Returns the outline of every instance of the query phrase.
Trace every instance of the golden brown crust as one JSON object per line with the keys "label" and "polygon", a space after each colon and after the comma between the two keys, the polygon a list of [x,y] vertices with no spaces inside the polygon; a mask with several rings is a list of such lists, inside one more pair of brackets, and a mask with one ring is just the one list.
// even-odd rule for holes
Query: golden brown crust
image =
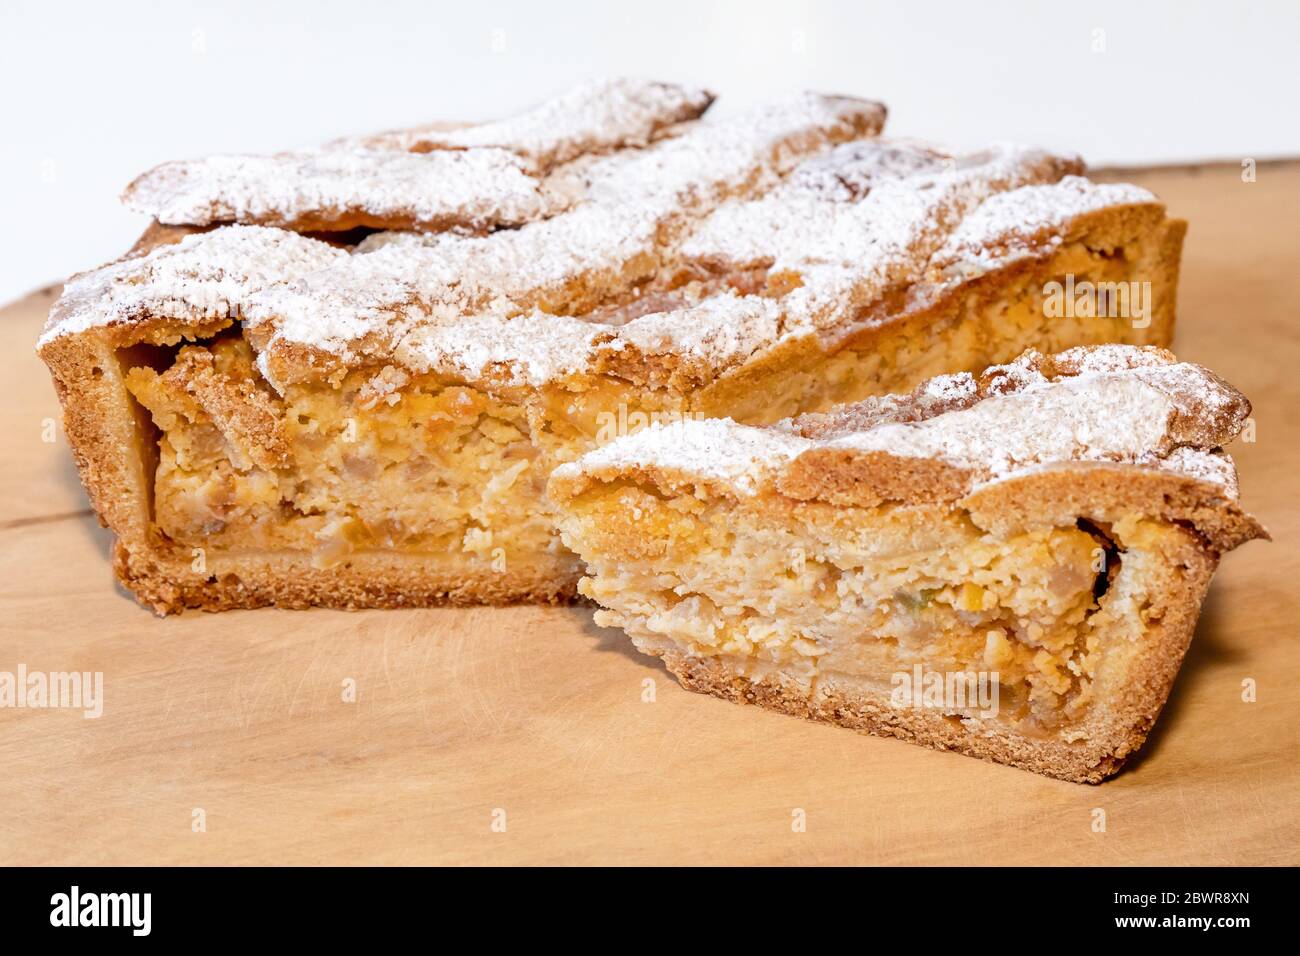
{"label": "golden brown crust", "polygon": [[164,225],[153,219],[128,252],[126,257],[142,256],[159,247],[174,244],[189,235],[209,231],[213,226],[175,225]]}
{"label": "golden brown crust", "polygon": [[318,607],[341,609],[430,607],[464,605],[503,605],[521,603],[567,604],[575,600],[579,570],[571,557],[560,555],[551,566],[476,574],[459,569],[433,569],[421,557],[376,553],[354,555],[346,564],[327,569],[313,567],[308,555],[251,556],[247,559],[215,557],[202,573],[195,570],[190,556],[169,559],[158,548],[136,554],[121,541],[115,544],[113,555],[115,575],[139,602],[162,616],[188,609],[215,611],[268,607],[299,609]]}
{"label": "golden brown crust", "polygon": [[978,524],[1001,534],[1034,524],[1055,523],[1081,516],[1106,523],[1136,513],[1184,524],[1197,532],[1209,552],[1220,555],[1256,538],[1270,539],[1267,530],[1225,493],[1224,486],[1173,472],[1098,462],[1074,462],[984,485],[960,502]]}
{"label": "golden brown crust", "polygon": [[975,477],[974,472],[937,459],[904,457],[881,451],[862,451],[826,448],[815,448],[803,453],[777,481],[781,493],[796,500],[820,500],[836,504],[872,507],[887,501],[903,501],[919,503],[953,501],[965,494]]}
{"label": "golden brown crust", "polygon": [[52,339],[39,352],[50,369],[55,389],[63,408],[63,424],[84,486],[101,522],[122,539],[144,545],[151,523],[152,453],[152,430],[128,393],[117,354],[105,337],[91,333]]}

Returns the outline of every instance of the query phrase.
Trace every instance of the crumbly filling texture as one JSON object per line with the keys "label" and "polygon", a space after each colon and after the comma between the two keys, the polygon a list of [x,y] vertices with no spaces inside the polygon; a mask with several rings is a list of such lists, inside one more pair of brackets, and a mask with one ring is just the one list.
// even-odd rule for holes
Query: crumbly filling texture
{"label": "crumbly filling texture", "polygon": [[[486,569],[504,570],[512,560],[559,550],[551,522],[537,507],[549,469],[540,466],[523,407],[470,387],[412,380],[394,368],[349,373],[335,385],[290,387],[282,398],[266,386],[254,367],[252,351],[242,339],[233,335],[206,346],[183,346],[170,368],[135,367],[127,373],[128,389],[149,411],[160,432],[155,488],[155,522],[164,535],[181,544],[237,551],[296,550],[310,552],[317,567],[332,567],[355,551],[379,549],[454,556]],[[249,408],[261,412],[250,424]]]}
{"label": "crumbly filling texture", "polygon": [[623,628],[646,648],[663,647],[665,641],[692,656],[723,658],[733,670],[756,679],[776,668],[812,688],[824,677],[843,679],[889,694],[891,676],[920,665],[928,672],[981,672],[998,675],[1001,719],[1026,732],[1059,732],[1086,716],[1105,657],[1123,657],[1137,650],[1125,634],[1140,633],[1152,603],[1143,586],[1148,559],[1143,551],[1123,551],[1114,541],[1153,543],[1169,530],[1159,522],[1136,519],[1122,527],[1102,529],[1088,524],[1040,527],[1000,539],[976,527],[962,511],[931,509],[919,521],[916,509],[897,505],[859,509],[804,503],[762,508],[619,482],[591,487],[573,502],[561,524],[566,542],[588,559],[588,573],[579,590],[602,605],[598,622]]}

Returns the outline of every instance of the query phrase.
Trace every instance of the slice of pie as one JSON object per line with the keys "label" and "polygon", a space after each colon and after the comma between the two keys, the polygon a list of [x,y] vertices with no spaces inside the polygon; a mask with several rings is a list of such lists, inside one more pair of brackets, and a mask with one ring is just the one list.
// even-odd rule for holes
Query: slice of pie
{"label": "slice of pie", "polygon": [[270,605],[359,607],[565,599],[573,595],[581,562],[560,542],[543,488],[553,466],[652,421],[717,416],[758,424],[912,386],[935,373],[980,369],[1024,351],[1113,341],[1166,345],[1172,336],[1182,223],[1141,188],[1089,183],[1077,159],[1005,144],[968,154],[879,137],[885,108],[869,100],[803,93],[727,119],[700,118],[713,96],[665,83],[593,82],[518,117],[463,129],[428,128],[342,140],[305,152],[167,163],[131,184],[125,199],[158,221],[126,258],[70,279],[39,344],[64,406],[67,431],[95,509],[119,537],[114,559],[120,580],[158,612]]}
{"label": "slice of pie", "polygon": [[888,396],[759,428],[724,420],[689,421],[642,430],[557,468],[550,484],[564,540],[589,566],[579,590],[603,605],[597,623],[622,627],[642,652],[657,655],[688,689],[812,719],[990,759],[1068,780],[1097,782],[1115,772],[1143,742],[1165,701],[1194,629],[1203,597],[1222,553],[1266,532],[1238,506],[1234,463],[1220,448],[1238,434],[1251,409],[1242,395],[1208,371],[1155,348],[1101,345],[1045,357],[1033,351],[983,373],[935,377],[905,395]]}

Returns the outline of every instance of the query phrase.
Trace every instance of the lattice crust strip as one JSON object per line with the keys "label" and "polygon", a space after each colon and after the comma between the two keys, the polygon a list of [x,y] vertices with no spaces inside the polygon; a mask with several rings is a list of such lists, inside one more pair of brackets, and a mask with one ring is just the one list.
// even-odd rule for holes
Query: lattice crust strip
{"label": "lattice crust strip", "polygon": [[543,172],[583,155],[601,153],[621,148],[644,146],[676,124],[699,118],[714,100],[712,92],[669,84],[620,78],[604,78],[586,82],[530,111],[496,122],[450,130],[445,125],[398,131],[345,141],[340,144],[423,153],[439,150],[498,148],[508,150],[523,158],[534,172]]}
{"label": "lattice crust strip", "polygon": [[161,246],[142,256],[131,256],[69,279],[52,309],[40,345],[60,335],[75,334],[96,327],[117,327],[145,321],[169,320],[184,325],[224,319],[239,320],[253,294],[261,289],[324,269],[349,259],[347,250],[290,232],[257,226],[232,226],[188,236],[176,243]]}
{"label": "lattice crust strip", "polygon": [[151,215],[163,224],[207,225],[218,222],[270,225],[302,231],[338,231],[356,228],[444,230],[458,228],[478,231],[535,220],[555,210],[522,159],[502,149],[481,149],[420,155],[376,150],[335,150],[255,156],[215,156],[203,160],[166,163],[136,179],[122,196],[129,208]]}
{"label": "lattice crust strip", "polygon": [[556,165],[589,154],[645,144],[703,113],[714,99],[708,92],[667,84],[618,79],[587,83],[526,113],[498,122],[451,131],[408,131],[336,142],[322,149],[265,156],[235,155],[166,163],[135,179],[122,196],[127,205],[167,224],[207,225],[218,222],[271,225],[303,231],[333,231],[357,228],[479,231],[541,219],[563,208],[563,199],[544,187],[543,174]]}

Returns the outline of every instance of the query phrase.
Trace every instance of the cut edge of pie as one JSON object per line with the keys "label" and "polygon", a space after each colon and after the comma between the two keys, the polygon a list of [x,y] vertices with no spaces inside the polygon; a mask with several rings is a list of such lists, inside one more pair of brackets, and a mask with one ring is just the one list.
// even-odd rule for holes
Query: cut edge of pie
{"label": "cut edge of pie", "polygon": [[588,566],[579,591],[601,604],[597,623],[624,628],[640,651],[659,657],[685,687],[725,699],[1000,762],[1067,780],[1096,783],[1115,773],[1142,744],[1168,698],[1220,555],[1267,532],[1238,505],[1234,464],[1221,448],[1238,435],[1251,409],[1244,397],[1213,374],[1156,349],[1101,345],[1048,357],[1031,352],[1006,366],[930,380],[912,391],[756,429],[724,420],[681,422],[620,439],[554,471],[550,485],[564,540]]}

